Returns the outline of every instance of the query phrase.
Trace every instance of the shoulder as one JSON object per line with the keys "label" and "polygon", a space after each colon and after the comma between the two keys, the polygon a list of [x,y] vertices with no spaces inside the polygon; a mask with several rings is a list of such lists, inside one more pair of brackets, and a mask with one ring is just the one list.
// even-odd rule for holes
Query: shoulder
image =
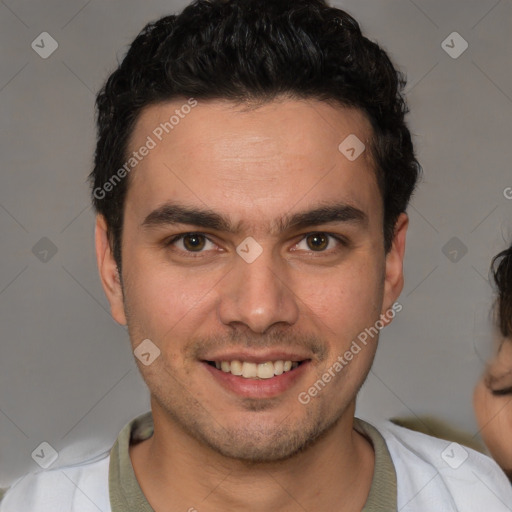
{"label": "shoulder", "polygon": [[109,491],[108,487],[109,453],[107,452],[91,460],[76,464],[25,475],[14,482],[0,502],[0,512],[99,512],[110,512]]}
{"label": "shoulder", "polygon": [[398,486],[398,509],[409,512],[432,509],[435,504],[437,511],[453,511],[462,510],[466,512],[488,510],[495,512],[510,511],[512,507],[512,487],[506,476],[492,459],[472,449],[453,442],[443,440],[387,422],[375,425],[385,440],[396,470]]}

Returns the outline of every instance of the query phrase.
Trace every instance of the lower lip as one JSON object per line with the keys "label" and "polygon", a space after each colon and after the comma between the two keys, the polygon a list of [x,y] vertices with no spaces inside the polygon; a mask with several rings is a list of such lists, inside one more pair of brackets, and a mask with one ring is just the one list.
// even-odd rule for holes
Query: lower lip
{"label": "lower lip", "polygon": [[305,361],[294,369],[269,379],[249,379],[219,370],[205,362],[201,362],[206,369],[219,384],[227,390],[240,396],[248,398],[269,398],[277,396],[290,389],[293,385],[307,370],[310,361]]}

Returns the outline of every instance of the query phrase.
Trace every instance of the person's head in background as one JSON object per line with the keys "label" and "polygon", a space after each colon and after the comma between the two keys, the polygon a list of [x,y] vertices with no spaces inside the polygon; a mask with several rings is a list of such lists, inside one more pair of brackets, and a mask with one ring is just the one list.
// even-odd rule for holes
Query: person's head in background
{"label": "person's head in background", "polygon": [[512,245],[507,249],[501,252],[493,259],[491,267],[498,294],[494,308],[496,329],[494,335],[497,347],[496,356],[487,364],[486,371],[475,388],[474,397],[474,407],[482,437],[491,454],[512,481],[512,309]]}

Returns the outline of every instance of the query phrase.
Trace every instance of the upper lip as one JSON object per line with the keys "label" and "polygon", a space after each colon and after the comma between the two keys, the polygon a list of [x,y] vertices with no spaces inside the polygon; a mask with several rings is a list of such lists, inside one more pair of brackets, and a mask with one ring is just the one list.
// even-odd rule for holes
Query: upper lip
{"label": "upper lip", "polygon": [[271,361],[287,361],[298,362],[311,359],[311,357],[299,352],[293,352],[289,350],[275,350],[264,352],[256,352],[242,351],[238,350],[208,355],[201,359],[204,361],[212,361],[214,362],[231,361],[235,360],[259,364]]}

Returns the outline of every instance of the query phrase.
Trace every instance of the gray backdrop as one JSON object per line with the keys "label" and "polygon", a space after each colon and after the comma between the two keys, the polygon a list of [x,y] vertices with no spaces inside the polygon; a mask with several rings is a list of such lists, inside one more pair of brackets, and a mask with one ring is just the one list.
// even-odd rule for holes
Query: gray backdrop
{"label": "gray backdrop", "polygon": [[[149,409],[148,393],[138,373],[124,328],[113,321],[97,275],[93,242],[93,217],[85,181],[91,166],[95,137],[93,111],[94,94],[145,23],[183,8],[185,1],[99,0],[2,0],[0,7],[0,98],[1,126],[0,231],[3,250],[0,277],[1,356],[0,361],[0,486],[8,485],[16,476],[39,468],[30,454],[46,441],[59,453],[59,466],[86,452],[109,449],[125,422]],[[425,176],[409,210],[411,221],[405,264],[406,285],[400,300],[404,309],[383,333],[376,363],[360,396],[357,414],[370,420],[399,415],[435,414],[475,434],[477,430],[471,407],[472,388],[483,367],[490,341],[483,319],[493,297],[487,277],[490,259],[512,239],[512,178],[510,163],[512,120],[512,0],[351,0],[335,2],[359,19],[365,32],[384,46],[409,79],[410,123]]]}

